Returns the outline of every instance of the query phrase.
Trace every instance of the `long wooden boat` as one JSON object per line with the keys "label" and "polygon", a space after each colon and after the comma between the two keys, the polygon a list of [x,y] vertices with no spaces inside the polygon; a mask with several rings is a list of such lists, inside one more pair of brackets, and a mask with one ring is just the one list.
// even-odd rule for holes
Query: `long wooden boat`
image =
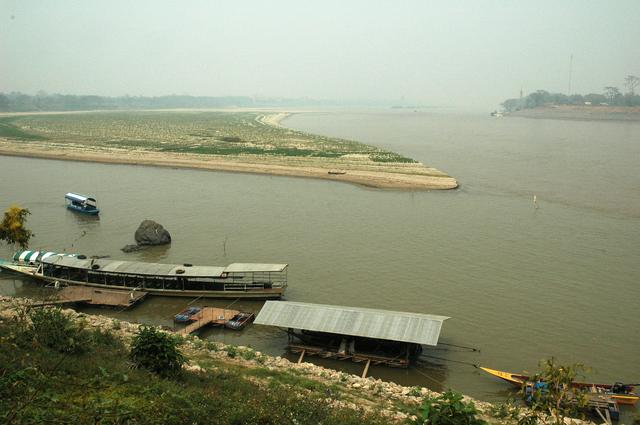
{"label": "long wooden boat", "polygon": [[[638,385],[626,385],[618,383],[614,384],[603,384],[580,382],[575,382],[571,384],[576,388],[582,388],[594,392],[598,392],[609,395],[612,398],[619,404],[634,405],[640,400],[640,395],[633,393],[633,388]],[[484,367],[478,367],[482,370],[488,373],[514,385],[520,387],[530,382],[530,376],[497,370]]]}
{"label": "long wooden boat", "polygon": [[0,262],[0,267],[20,273],[56,285],[73,285],[145,291],[156,295],[217,298],[277,299],[282,297],[287,286],[287,264],[234,263],[224,267],[218,266],[194,266],[190,264],[166,264],[100,259],[91,259],[81,255],[58,254],[51,252],[25,251],[16,253],[11,261]]}

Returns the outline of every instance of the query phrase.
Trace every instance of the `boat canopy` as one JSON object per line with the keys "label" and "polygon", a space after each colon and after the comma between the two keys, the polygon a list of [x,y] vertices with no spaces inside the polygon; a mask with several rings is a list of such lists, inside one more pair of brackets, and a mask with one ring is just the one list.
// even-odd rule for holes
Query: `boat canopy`
{"label": "boat canopy", "polygon": [[281,272],[289,265],[285,264],[268,264],[246,263],[233,263],[226,267],[224,271],[227,273],[236,273],[259,272]]}
{"label": "boat canopy", "polygon": [[[171,276],[212,278],[210,277],[224,278],[230,273],[267,272],[281,272],[285,270],[288,265],[272,265],[254,264],[256,265],[236,263],[227,267],[215,266],[190,266],[170,264],[124,261],[104,259],[82,259],[75,257],[49,257],[42,263],[72,268],[133,275],[158,276]],[[239,265],[244,267],[236,267]]]}
{"label": "boat canopy", "polygon": [[71,254],[59,253],[47,251],[41,251],[25,250],[23,251],[18,251],[14,254],[13,259],[14,262],[27,264],[32,263],[36,263],[53,256],[65,256],[72,257],[77,254]]}
{"label": "boat canopy", "polygon": [[66,199],[77,202],[89,205],[96,206],[96,202],[97,202],[95,198],[93,198],[78,194],[69,192],[65,196]]}
{"label": "boat canopy", "polygon": [[293,302],[275,301],[267,301],[257,316],[254,323],[265,325],[336,334],[411,343],[431,345],[437,345],[442,324],[449,317],[443,316],[362,308]]}

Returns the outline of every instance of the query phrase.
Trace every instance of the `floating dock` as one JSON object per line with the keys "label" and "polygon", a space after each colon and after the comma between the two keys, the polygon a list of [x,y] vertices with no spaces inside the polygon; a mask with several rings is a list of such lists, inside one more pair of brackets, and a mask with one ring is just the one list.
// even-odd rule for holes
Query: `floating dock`
{"label": "floating dock", "polygon": [[61,288],[51,299],[31,304],[35,306],[59,305],[79,303],[97,306],[104,306],[128,308],[142,300],[148,295],[146,292],[134,291],[111,290],[88,287],[72,286]]}
{"label": "floating dock", "polygon": [[210,325],[216,325],[223,326],[237,315],[241,312],[240,311],[228,309],[209,307],[203,307],[202,310],[192,316],[191,315],[193,322],[177,332],[181,335],[188,335],[199,330],[204,327]]}

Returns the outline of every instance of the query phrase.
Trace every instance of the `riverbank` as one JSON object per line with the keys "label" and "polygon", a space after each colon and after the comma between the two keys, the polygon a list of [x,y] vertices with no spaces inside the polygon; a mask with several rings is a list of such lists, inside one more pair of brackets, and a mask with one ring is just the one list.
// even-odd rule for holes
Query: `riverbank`
{"label": "riverbank", "polygon": [[[306,363],[297,364],[280,357],[267,356],[248,347],[228,345],[219,342],[207,341],[191,336],[184,339],[181,349],[187,360],[182,372],[190,376],[184,377],[182,386],[194,379],[204,380],[211,375],[226,376],[226,380],[238,379],[246,385],[253,385],[258,389],[273,391],[287,391],[295,397],[303,396],[312,399],[319,397],[337,411],[350,411],[360,416],[362,423],[405,423],[415,421],[424,398],[436,398],[439,394],[423,387],[405,387],[378,379],[360,377]],[[104,316],[83,314],[70,309],[66,309],[61,312],[83,329],[91,330],[112,347],[117,346],[112,338],[129,347],[132,339],[141,328],[140,324],[124,322]],[[0,296],[0,326],[18,322],[24,319],[30,300]],[[482,418],[490,423],[515,424],[517,420],[503,417],[499,409],[491,404],[465,397],[465,402],[473,402]],[[114,394],[123,390],[119,387],[136,386],[132,370],[130,379],[126,377],[110,389]],[[92,364],[105,377],[118,375],[107,364]],[[72,366],[63,366],[67,371],[70,380],[74,379]],[[118,409],[111,406],[111,410],[114,415]],[[37,348],[32,357],[38,358]],[[27,380],[20,385],[30,385]],[[90,394],[84,397],[94,397]]]}
{"label": "riverbank", "polygon": [[6,115],[0,123],[0,155],[108,163],[145,165],[311,178],[346,182],[374,188],[405,190],[455,189],[458,185],[456,180],[441,171],[397,154],[357,142],[308,134],[282,127],[281,121],[288,116],[288,112],[259,113],[254,111],[230,112],[190,111],[144,111],[56,114]]}
{"label": "riverbank", "polygon": [[537,119],[581,120],[594,121],[640,121],[640,107],[625,107],[593,105],[552,105],[528,109],[524,109],[507,114],[505,116],[530,118]]}

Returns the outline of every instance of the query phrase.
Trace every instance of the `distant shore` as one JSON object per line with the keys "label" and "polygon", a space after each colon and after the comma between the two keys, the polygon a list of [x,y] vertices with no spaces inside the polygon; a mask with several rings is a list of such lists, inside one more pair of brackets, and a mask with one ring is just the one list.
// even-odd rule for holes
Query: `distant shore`
{"label": "distant shore", "polygon": [[[118,164],[144,165],[177,168],[203,169],[217,171],[236,172],[321,179],[345,182],[373,188],[401,190],[433,190],[454,189],[458,187],[457,181],[438,170],[419,163],[398,163],[392,162],[378,164],[375,169],[364,167],[356,160],[353,165],[338,163],[332,167],[330,162],[296,157],[285,157],[277,163],[248,155],[235,157],[190,153],[166,152],[114,147],[97,149],[76,144],[65,145],[46,141],[33,141],[26,143],[8,138],[0,138],[0,155]],[[293,112],[269,111],[257,116],[256,121],[264,125],[282,130],[281,121]],[[24,115],[18,114],[1,114],[5,116]],[[235,110],[226,110],[225,112],[240,112]]]}
{"label": "distant shore", "polygon": [[539,119],[582,120],[605,121],[640,121],[640,107],[632,107],[576,105],[553,105],[528,109],[524,109],[504,115],[507,116]]}

